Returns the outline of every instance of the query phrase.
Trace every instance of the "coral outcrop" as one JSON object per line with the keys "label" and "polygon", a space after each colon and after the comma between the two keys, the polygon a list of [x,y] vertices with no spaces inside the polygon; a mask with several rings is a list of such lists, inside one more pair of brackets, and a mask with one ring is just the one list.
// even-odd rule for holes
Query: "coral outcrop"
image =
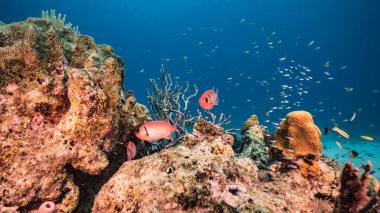
{"label": "coral outcrop", "polygon": [[124,94],[122,82],[124,75],[124,63],[108,45],[96,45],[91,37],[74,33],[70,28],[55,29],[49,19],[30,18],[23,22],[8,24],[0,23],[0,211],[9,211],[37,209],[39,205],[45,201],[54,201],[57,209],[70,212],[77,207],[79,188],[74,184],[73,177],[67,171],[68,166],[87,174],[97,175],[109,165],[108,157],[115,149],[116,144],[128,142],[129,133],[147,119],[147,108],[135,102],[133,96]]}
{"label": "coral outcrop", "polygon": [[320,174],[320,167],[318,163],[322,150],[321,136],[321,132],[319,128],[314,124],[311,114],[305,111],[292,111],[294,112],[288,113],[284,121],[282,121],[279,127],[276,131],[274,135],[276,141],[275,145],[277,149],[281,150],[282,155],[286,158],[295,160],[297,164],[305,176],[316,176]]}
{"label": "coral outcrop", "polygon": [[375,178],[370,175],[372,169],[372,165],[369,161],[366,165],[363,165],[364,172],[361,176],[358,168],[354,168],[351,163],[347,162],[344,167],[341,177],[341,185],[340,194],[337,200],[335,207],[335,212],[375,212],[380,212],[380,196],[379,183]]}
{"label": "coral outcrop", "polygon": [[259,169],[267,169],[269,165],[270,157],[269,148],[265,145],[264,140],[264,132],[263,128],[259,124],[258,119],[256,115],[252,115],[243,125],[241,132],[243,136],[241,140],[241,144],[238,148],[241,152],[238,157],[248,157],[254,160]]}
{"label": "coral outcrop", "polygon": [[227,134],[221,128],[202,120],[194,125],[193,134],[187,134],[183,143],[177,146],[162,150],[158,153],[136,160],[125,162],[120,169],[103,187],[96,197],[93,208],[93,212],[180,212],[184,211],[199,212],[280,212],[298,210],[303,210],[307,212],[320,212],[324,210],[331,210],[333,206],[333,201],[327,198],[331,196],[335,171],[324,163],[321,163],[322,171],[325,175],[322,179],[310,181],[302,176],[298,169],[294,169],[284,173],[278,164],[274,164],[266,171],[258,169],[250,158],[235,158],[231,145],[232,136]]}
{"label": "coral outcrop", "polygon": [[314,159],[318,160],[321,154],[322,150],[321,136],[321,132],[318,127],[314,123],[311,114],[305,111],[294,111],[287,114],[286,119],[280,123],[279,129],[276,130],[275,135],[276,142],[275,144],[279,149],[283,151],[283,154],[287,157],[309,156]]}

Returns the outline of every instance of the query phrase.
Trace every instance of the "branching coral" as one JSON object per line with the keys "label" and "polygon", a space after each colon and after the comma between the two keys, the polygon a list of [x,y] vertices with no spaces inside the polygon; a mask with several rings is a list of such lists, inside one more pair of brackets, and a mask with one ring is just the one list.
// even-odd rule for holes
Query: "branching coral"
{"label": "branching coral", "polygon": [[[163,64],[160,70],[161,76],[161,80],[159,83],[154,79],[150,79],[153,88],[152,91],[147,90],[147,97],[150,108],[155,120],[164,120],[169,118],[170,122],[177,126],[177,134],[175,138],[171,140],[164,141],[163,146],[166,147],[172,146],[183,139],[188,127],[192,126],[196,122],[202,118],[202,113],[197,109],[197,115],[191,115],[189,108],[189,103],[198,93],[198,88],[194,83],[194,91],[192,94],[188,94],[190,89],[190,85],[187,81],[185,87],[181,86],[178,82],[173,82],[170,74],[166,73]],[[226,116],[222,113],[217,120],[217,116],[208,110],[204,112],[209,115],[214,124],[221,126],[229,123],[230,116]]]}
{"label": "branching coral", "polygon": [[164,120],[169,118],[170,122],[176,125],[178,131],[176,137],[168,143],[163,145],[167,147],[176,144],[179,140],[183,138],[183,134],[185,133],[187,128],[196,122],[199,118],[196,116],[192,116],[188,108],[189,101],[197,95],[198,89],[194,83],[194,93],[187,95],[190,87],[190,83],[186,82],[186,87],[184,88],[178,84],[178,82],[173,83],[170,73],[166,75],[163,64],[160,70],[161,76],[161,81],[159,86],[155,79],[150,79],[153,88],[151,92],[147,89],[147,98],[150,105],[151,111],[155,120]]}
{"label": "branching coral", "polygon": [[48,19],[50,20],[55,30],[63,29],[64,27],[71,28],[76,34],[80,34],[78,26],[72,28],[72,25],[69,21],[69,23],[65,25],[66,15],[63,15],[59,13],[57,17],[55,14],[55,10],[50,10],[50,15],[49,13],[46,9],[46,11],[42,10],[41,14],[41,18]]}

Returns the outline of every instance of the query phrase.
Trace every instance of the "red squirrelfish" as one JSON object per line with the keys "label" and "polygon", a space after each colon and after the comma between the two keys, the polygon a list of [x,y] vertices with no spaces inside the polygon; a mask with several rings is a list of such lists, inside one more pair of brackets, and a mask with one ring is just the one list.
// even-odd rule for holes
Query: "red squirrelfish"
{"label": "red squirrelfish", "polygon": [[218,93],[213,90],[206,90],[199,99],[199,104],[203,109],[207,110],[212,109],[214,105],[217,105],[219,100],[218,99]]}
{"label": "red squirrelfish", "polygon": [[136,146],[133,142],[129,141],[127,147],[127,160],[129,161],[133,159],[136,155],[137,153]]}
{"label": "red squirrelfish", "polygon": [[156,141],[163,138],[170,139],[172,134],[172,132],[176,130],[176,126],[175,125],[171,125],[168,119],[164,121],[151,121],[141,125],[138,132],[135,132],[135,135],[140,139],[146,141]]}

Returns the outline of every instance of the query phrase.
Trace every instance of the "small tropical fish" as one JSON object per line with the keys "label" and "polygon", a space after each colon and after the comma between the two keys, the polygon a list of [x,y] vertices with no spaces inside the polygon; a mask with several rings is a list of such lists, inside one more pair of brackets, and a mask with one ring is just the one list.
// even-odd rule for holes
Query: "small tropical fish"
{"label": "small tropical fish", "polygon": [[330,67],[330,61],[328,61],[324,63],[323,66],[323,67],[327,67],[325,68]]}
{"label": "small tropical fish", "polygon": [[201,96],[198,101],[200,106],[204,109],[208,110],[213,108],[213,106],[218,104],[218,93],[213,90],[206,90]]}
{"label": "small tropical fish", "polygon": [[343,150],[343,146],[339,143],[341,142],[336,141],[336,143],[340,149],[342,152]]}
{"label": "small tropical fish", "polygon": [[359,136],[362,138],[366,140],[370,140],[370,141],[374,140],[372,137],[368,136]]}
{"label": "small tropical fish", "polygon": [[360,154],[354,150],[353,149],[349,155],[349,157],[354,158],[355,158]]}
{"label": "small tropical fish", "polygon": [[345,92],[352,92],[353,90],[353,88],[345,87],[344,88]]}
{"label": "small tropical fish", "polygon": [[167,139],[171,138],[171,136],[172,132],[176,130],[176,126],[174,125],[172,126],[169,121],[169,119],[168,119],[164,121],[150,121],[140,126],[138,132],[135,132],[136,137],[137,137],[142,140],[150,142],[152,141],[156,141],[160,139],[167,138]]}
{"label": "small tropical fish", "polygon": [[348,67],[346,66],[342,66],[338,69],[346,69]]}
{"label": "small tropical fish", "polygon": [[295,159],[294,158],[288,157],[282,157],[283,161],[284,160],[290,161]]}
{"label": "small tropical fish", "polygon": [[329,130],[327,126],[325,126],[324,129],[324,134],[327,135],[329,131]]}
{"label": "small tropical fish", "polygon": [[337,127],[333,127],[332,130],[337,132],[341,135],[346,138],[349,138],[349,136],[346,132],[342,130]]}
{"label": "small tropical fish", "polygon": [[133,142],[129,141],[127,147],[127,160],[129,161],[133,159],[136,155],[137,153],[136,149],[136,145]]}
{"label": "small tropical fish", "polygon": [[356,115],[355,111],[350,119],[351,122],[355,119]]}

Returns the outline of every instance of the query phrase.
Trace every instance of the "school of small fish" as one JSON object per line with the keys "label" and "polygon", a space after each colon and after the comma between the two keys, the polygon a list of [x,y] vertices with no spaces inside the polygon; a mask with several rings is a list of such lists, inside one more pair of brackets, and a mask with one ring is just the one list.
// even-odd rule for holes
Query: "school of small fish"
{"label": "school of small fish", "polygon": [[[278,115],[282,115],[294,110],[303,109],[305,106],[304,102],[315,102],[315,108],[311,110],[313,115],[322,114],[330,116],[329,121],[335,126],[331,129],[345,138],[350,138],[349,134],[337,127],[340,123],[351,122],[355,123],[360,118],[360,114],[364,108],[352,109],[348,113],[346,107],[343,109],[337,106],[330,106],[328,101],[324,99],[325,95],[320,95],[321,99],[308,99],[309,94],[313,94],[315,98],[316,88],[332,84],[339,75],[345,75],[345,72],[350,71],[349,66],[339,64],[328,58],[319,62],[319,66],[309,67],[295,57],[283,52],[283,44],[293,44],[297,47],[305,51],[311,51],[317,53],[323,50],[319,42],[315,40],[305,39],[299,36],[293,39],[282,39],[280,32],[269,30],[263,27],[258,27],[253,21],[248,18],[241,18],[236,21],[239,26],[255,30],[261,34],[263,39],[259,39],[248,41],[246,47],[241,48],[239,52],[233,54],[239,55],[245,60],[256,60],[265,57],[264,52],[275,51],[277,55],[275,69],[270,70],[266,70],[267,75],[266,79],[259,75],[255,75],[254,63],[246,67],[237,67],[233,70],[227,71],[222,68],[220,64],[210,65],[209,70],[211,78],[215,77],[226,84],[222,91],[227,93],[249,86],[250,89],[233,96],[234,101],[229,106],[233,110],[239,109],[239,105],[234,103],[240,100],[251,108],[262,112],[266,117],[265,123],[270,124],[274,129],[278,128],[279,124],[277,120]],[[224,48],[223,43],[197,36],[193,43],[194,47],[206,58],[211,59],[216,55]],[[213,90],[207,90],[198,99],[199,106],[206,110],[210,110],[219,103],[218,93]],[[212,27],[199,27],[201,28],[188,27],[182,32],[182,36],[189,38],[202,32],[211,32],[217,34],[223,33],[227,30],[220,26],[214,26]],[[338,88],[341,96],[346,96],[356,93],[352,85],[347,84]],[[161,60],[168,63],[174,60],[179,60],[188,61],[194,57],[184,53],[180,58],[164,57]],[[141,130],[142,134],[139,138],[145,138],[144,134],[155,135],[156,133],[146,128]],[[260,97],[255,98],[255,94],[259,94],[263,92],[267,94],[267,100]],[[192,75],[196,72],[197,68],[191,68],[184,73]],[[362,139],[370,141],[374,140],[371,136],[360,136]],[[380,89],[376,88],[370,91],[374,94],[380,94]],[[265,108],[254,104],[266,102]],[[197,81],[205,81],[206,79],[199,75]],[[342,151],[344,147],[337,141],[335,142]],[[164,133],[172,132],[168,126]],[[367,125],[371,128],[375,127],[372,123]],[[145,68],[141,68],[140,73],[144,73]],[[250,74],[245,74],[247,70],[251,70]],[[376,107],[376,103],[372,103],[372,107]],[[180,79],[180,76],[176,76],[175,79]],[[219,100],[223,103],[226,100]]]}

